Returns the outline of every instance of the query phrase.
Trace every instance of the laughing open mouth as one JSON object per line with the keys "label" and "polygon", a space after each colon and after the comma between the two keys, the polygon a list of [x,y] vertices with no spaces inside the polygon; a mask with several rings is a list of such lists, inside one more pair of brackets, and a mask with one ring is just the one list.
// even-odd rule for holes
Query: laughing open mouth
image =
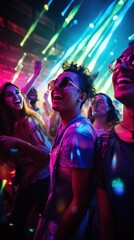
{"label": "laughing open mouth", "polygon": [[117,85],[124,84],[128,84],[134,82],[133,80],[129,78],[126,78],[122,77],[124,78],[119,78],[117,81]]}

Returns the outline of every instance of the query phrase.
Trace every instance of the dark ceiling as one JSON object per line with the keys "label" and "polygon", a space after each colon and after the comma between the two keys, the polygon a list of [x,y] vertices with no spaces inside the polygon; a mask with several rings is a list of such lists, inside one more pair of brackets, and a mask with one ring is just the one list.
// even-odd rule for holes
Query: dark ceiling
{"label": "dark ceiling", "polygon": [[[42,51],[60,27],[64,20],[65,19],[61,15],[61,13],[69,3],[69,0],[53,0],[50,6],[49,11],[44,14],[41,18],[34,31],[33,31],[23,47],[20,46],[20,43],[28,31],[31,26],[38,18],[40,13],[43,9],[43,5],[51,1],[35,0],[1,0],[0,15],[0,84],[6,81],[11,81],[15,73],[15,68],[25,51],[26,55],[27,54],[23,62],[23,67],[18,77],[17,82],[20,87],[23,86],[33,71],[33,65],[35,60],[43,59]],[[77,21],[76,25],[72,23],[61,33],[57,41],[55,46],[56,50],[55,52],[49,51],[48,53],[47,60],[44,64],[43,70],[41,75],[36,84],[37,88],[42,81],[42,80],[50,71],[58,60],[70,46],[70,42],[74,42],[81,35],[88,23],[94,19],[99,13],[102,9],[108,7],[110,0],[96,0],[98,1],[83,0],[80,10],[76,16]],[[118,29],[114,38],[118,39],[118,43],[119,45],[118,50],[121,51],[127,46],[128,42],[128,37],[134,33],[134,8],[133,4],[126,15],[124,21],[120,25]],[[70,9],[81,2],[80,0],[73,0]]]}

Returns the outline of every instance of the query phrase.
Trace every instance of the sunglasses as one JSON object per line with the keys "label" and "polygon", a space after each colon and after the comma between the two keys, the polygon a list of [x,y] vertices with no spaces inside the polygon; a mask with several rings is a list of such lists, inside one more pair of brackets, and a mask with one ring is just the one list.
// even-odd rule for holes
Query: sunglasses
{"label": "sunglasses", "polygon": [[121,65],[125,63],[126,64],[127,62],[127,66],[131,69],[134,70],[134,53],[132,53],[132,54],[126,57],[121,57],[114,60],[108,65],[109,70],[111,74],[113,74],[117,73]]}
{"label": "sunglasses", "polygon": [[63,89],[70,85],[74,86],[76,88],[81,92],[81,89],[71,81],[71,79],[67,77],[63,77],[63,78],[59,80],[58,79],[54,80],[51,80],[48,84],[48,90],[50,91],[54,90],[53,89],[56,85],[61,89]]}

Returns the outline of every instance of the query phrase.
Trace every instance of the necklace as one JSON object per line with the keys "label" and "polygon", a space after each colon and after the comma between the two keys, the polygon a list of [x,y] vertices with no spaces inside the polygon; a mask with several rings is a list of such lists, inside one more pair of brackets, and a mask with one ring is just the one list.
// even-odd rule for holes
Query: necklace
{"label": "necklace", "polygon": [[122,121],[120,124],[123,128],[128,130],[131,134],[131,139],[134,139],[134,130],[131,130],[127,128],[127,127],[122,124]]}

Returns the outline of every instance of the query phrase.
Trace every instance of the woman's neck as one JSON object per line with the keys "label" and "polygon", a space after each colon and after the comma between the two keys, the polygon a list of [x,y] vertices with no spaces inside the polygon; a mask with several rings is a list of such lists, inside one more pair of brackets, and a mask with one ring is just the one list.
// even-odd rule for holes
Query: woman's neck
{"label": "woman's neck", "polygon": [[95,119],[95,121],[93,123],[94,128],[97,129],[105,129],[106,130],[110,128],[109,124],[106,122],[107,121],[101,118],[99,119]]}

